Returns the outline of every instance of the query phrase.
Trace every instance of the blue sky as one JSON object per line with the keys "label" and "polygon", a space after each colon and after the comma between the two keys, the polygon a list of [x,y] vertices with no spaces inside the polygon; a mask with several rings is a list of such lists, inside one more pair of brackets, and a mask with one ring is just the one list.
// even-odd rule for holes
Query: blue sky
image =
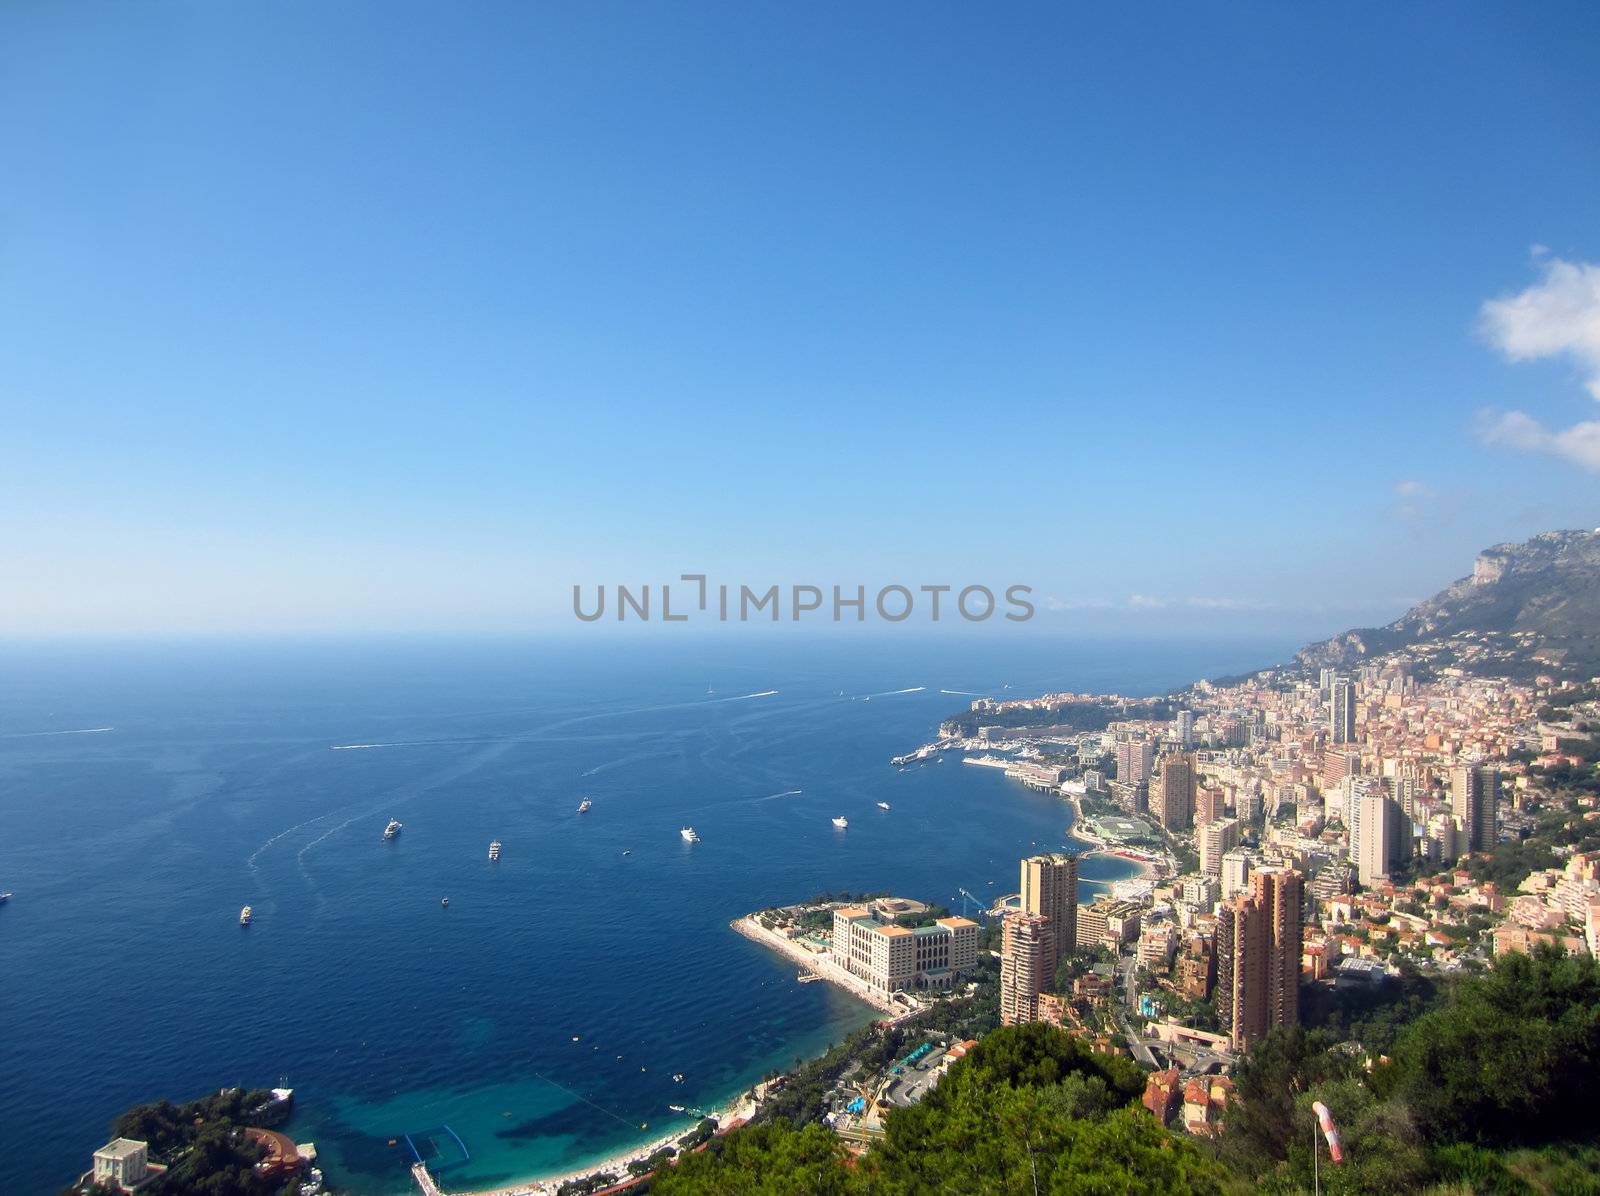
{"label": "blue sky", "polygon": [[19,0],[0,9],[0,635],[247,630],[501,630],[570,623],[571,584],[668,579],[688,569],[751,583],[1029,582],[1041,600],[1041,629],[1221,633],[1272,625],[1314,635],[1385,619],[1467,570],[1478,547],[1547,529],[1600,523],[1600,269],[1600,11],[1591,6],[1136,6],[435,4],[111,5]]}

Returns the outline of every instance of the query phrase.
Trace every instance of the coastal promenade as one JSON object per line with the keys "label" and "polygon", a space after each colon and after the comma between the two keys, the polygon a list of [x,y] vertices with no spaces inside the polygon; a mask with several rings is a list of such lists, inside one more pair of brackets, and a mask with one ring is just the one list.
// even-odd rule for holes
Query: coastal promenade
{"label": "coastal promenade", "polygon": [[777,952],[861,1000],[890,1015],[891,1019],[897,1021],[920,1011],[924,1003],[907,994],[903,1001],[898,1001],[867,983],[832,961],[826,954],[813,953],[797,945],[788,938],[761,925],[755,915],[748,915],[729,924],[737,933]]}

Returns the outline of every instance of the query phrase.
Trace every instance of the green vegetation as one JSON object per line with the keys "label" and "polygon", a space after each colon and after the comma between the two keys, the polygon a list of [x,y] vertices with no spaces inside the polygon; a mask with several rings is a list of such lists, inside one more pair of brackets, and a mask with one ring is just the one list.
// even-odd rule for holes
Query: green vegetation
{"label": "green vegetation", "polygon": [[[273,1099],[268,1089],[230,1089],[180,1105],[165,1101],[133,1107],[121,1115],[111,1126],[111,1136],[148,1142],[151,1162],[167,1164],[169,1170],[140,1188],[141,1196],[277,1196],[289,1186],[281,1179],[270,1179],[254,1171],[262,1151],[240,1135],[244,1126],[269,1127],[273,1120],[256,1112]],[[77,1190],[69,1187],[63,1194]]]}
{"label": "green vegetation", "polygon": [[1475,854],[1464,859],[1460,865],[1478,881],[1493,881],[1502,891],[1511,892],[1532,872],[1561,866],[1562,862],[1543,841],[1531,838],[1527,840],[1513,840],[1497,844],[1491,855]]}
{"label": "green vegetation", "polygon": [[1209,1032],[1218,1032],[1222,1029],[1214,1000],[1185,996],[1174,990],[1168,989],[1159,993],[1157,1000],[1164,1018],[1171,1019],[1199,1030]]}
{"label": "green vegetation", "polygon": [[1071,992],[1074,981],[1092,971],[1099,964],[1115,965],[1116,955],[1103,945],[1079,949],[1062,959],[1057,967],[1054,992]]}
{"label": "green vegetation", "polygon": [[1446,997],[1438,979],[1419,972],[1414,966],[1402,963],[1400,976],[1372,985],[1307,988],[1302,994],[1301,1016],[1305,1025],[1322,1031],[1323,1038],[1330,1042],[1353,1042],[1371,1054],[1385,1054],[1392,1048],[1401,1031],[1424,1013],[1441,1005]]}
{"label": "green vegetation", "polygon": [[1396,1015],[1380,1023],[1395,1031],[1389,1057],[1368,1064],[1367,1051],[1332,1048],[1320,1031],[1277,1031],[1247,1055],[1236,1076],[1237,1104],[1229,1113],[1218,1157],[1264,1190],[1293,1191],[1311,1183],[1314,1100],[1326,1102],[1341,1127],[1348,1163],[1322,1171],[1324,1189],[1330,1193],[1411,1191],[1434,1185],[1457,1185],[1470,1192],[1533,1192],[1539,1174],[1557,1181],[1552,1191],[1595,1191],[1594,1182],[1565,1187],[1571,1143],[1594,1142],[1594,1127],[1587,1111],[1600,1093],[1600,967],[1592,960],[1543,951],[1532,957],[1516,954],[1504,957],[1490,974],[1457,980],[1443,999],[1430,1001],[1422,987],[1400,988],[1403,1001],[1427,1010],[1405,1024]]}
{"label": "green vegetation", "polygon": [[1135,1103],[1143,1088],[1143,1072],[1127,1058],[1092,1053],[1081,1041],[1054,1027],[1030,1025],[997,1029],[960,1061],[921,1104],[888,1114],[886,1139],[854,1167],[845,1166],[842,1144],[820,1126],[765,1125],[737,1132],[653,1179],[652,1191],[660,1196],[699,1194],[769,1196],[851,1196],[868,1193],[902,1196],[931,1192],[1068,1196],[1106,1192],[1219,1193],[1229,1186],[1228,1172],[1194,1145],[1162,1129]]}

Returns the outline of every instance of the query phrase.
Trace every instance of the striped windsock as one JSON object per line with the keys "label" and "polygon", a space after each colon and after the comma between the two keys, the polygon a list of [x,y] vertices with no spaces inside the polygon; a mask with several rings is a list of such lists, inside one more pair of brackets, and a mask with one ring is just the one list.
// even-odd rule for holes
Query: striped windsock
{"label": "striped windsock", "polygon": [[1337,1127],[1327,1106],[1320,1101],[1313,1103],[1312,1109],[1316,1115],[1322,1132],[1328,1144],[1330,1157],[1335,1164],[1343,1162],[1343,1152]]}

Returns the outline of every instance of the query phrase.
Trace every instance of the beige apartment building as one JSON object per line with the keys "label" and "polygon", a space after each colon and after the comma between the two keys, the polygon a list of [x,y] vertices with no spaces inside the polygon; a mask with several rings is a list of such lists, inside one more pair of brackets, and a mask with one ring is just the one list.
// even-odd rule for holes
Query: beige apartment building
{"label": "beige apartment building", "polygon": [[1188,753],[1172,752],[1162,756],[1161,770],[1150,795],[1151,811],[1163,827],[1173,831],[1190,829],[1194,821],[1196,782],[1194,757]]}
{"label": "beige apartment building", "polygon": [[1040,997],[1053,989],[1057,961],[1056,932],[1050,917],[1028,913],[1011,913],[1004,918],[1002,939],[1000,1009],[1002,1026],[1041,1021]]}
{"label": "beige apartment building", "polygon": [[1058,853],[1038,855],[1022,859],[1020,866],[1021,912],[1030,915],[1048,917],[1051,921],[1057,960],[1076,952],[1077,939],[1079,863],[1074,855]]}
{"label": "beige apartment building", "polygon": [[927,926],[904,926],[895,921],[899,910],[912,903],[886,899],[866,905],[845,906],[834,910],[832,952],[833,961],[882,992],[951,986],[959,975],[975,966],[977,958],[978,925],[961,917],[942,918]]}

